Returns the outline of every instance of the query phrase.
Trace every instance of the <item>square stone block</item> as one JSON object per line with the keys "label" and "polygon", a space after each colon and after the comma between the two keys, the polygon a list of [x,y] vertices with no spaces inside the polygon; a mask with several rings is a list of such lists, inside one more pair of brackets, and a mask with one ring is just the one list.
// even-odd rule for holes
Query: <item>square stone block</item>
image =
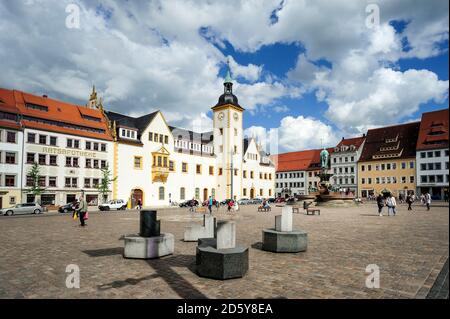
{"label": "square stone block", "polygon": [[216,248],[219,249],[224,249],[233,248],[235,247],[236,239],[236,223],[233,221],[219,221],[218,223],[217,221],[216,236]]}

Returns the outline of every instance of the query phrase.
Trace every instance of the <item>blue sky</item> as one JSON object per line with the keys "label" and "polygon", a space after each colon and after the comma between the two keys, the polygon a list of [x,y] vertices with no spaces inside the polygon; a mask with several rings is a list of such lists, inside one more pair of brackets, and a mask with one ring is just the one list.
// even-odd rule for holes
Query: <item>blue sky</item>
{"label": "blue sky", "polygon": [[[52,97],[84,105],[94,83],[107,109],[138,117],[159,109],[172,125],[203,131],[212,129],[211,110],[223,90],[222,84],[228,61],[235,81],[234,90],[246,112],[244,118],[245,133],[267,144],[268,134],[276,133],[276,152],[293,151],[334,145],[343,136],[349,137],[362,134],[371,128],[417,120],[423,112],[448,107],[448,1],[377,0],[378,13],[369,10],[367,0],[344,1],[340,0],[252,0],[212,1],[176,0],[171,1],[55,0],[39,1],[0,1],[0,86]],[[78,18],[76,26],[67,22],[74,21]]]}

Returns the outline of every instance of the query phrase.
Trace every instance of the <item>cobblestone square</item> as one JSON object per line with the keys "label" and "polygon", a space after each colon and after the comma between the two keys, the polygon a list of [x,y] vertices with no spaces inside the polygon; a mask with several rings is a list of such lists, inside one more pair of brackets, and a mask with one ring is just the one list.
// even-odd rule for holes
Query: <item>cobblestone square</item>
{"label": "cobblestone square", "polygon": [[[346,208],[321,208],[321,215],[294,214],[294,228],[308,232],[308,251],[294,254],[276,254],[261,250],[261,230],[274,227],[274,216],[281,213],[281,208],[275,207],[270,213],[258,213],[256,206],[241,206],[240,212],[234,215],[226,214],[224,208],[214,213],[219,219],[232,219],[237,221],[237,244],[249,246],[249,271],[244,278],[220,281],[198,277],[195,272],[195,242],[182,242],[184,227],[191,222],[201,222],[201,217],[179,208],[158,210],[158,215],[161,220],[161,231],[175,234],[175,254],[155,260],[132,260],[123,258],[123,235],[137,233],[139,229],[139,215],[136,211],[104,212],[91,212],[87,228],[82,228],[68,215],[49,213],[39,216],[26,216],[0,217],[0,298],[243,298],[427,298],[437,278],[448,278],[448,267],[446,273],[441,272],[448,259],[449,233],[449,207],[433,207],[428,213],[424,207],[418,205],[409,213],[404,205],[400,207],[396,217],[378,216],[375,205],[369,203],[358,207]],[[66,289],[66,267],[70,264],[79,265],[81,277],[79,289]],[[380,289],[366,289],[366,267],[374,263],[380,268]]]}

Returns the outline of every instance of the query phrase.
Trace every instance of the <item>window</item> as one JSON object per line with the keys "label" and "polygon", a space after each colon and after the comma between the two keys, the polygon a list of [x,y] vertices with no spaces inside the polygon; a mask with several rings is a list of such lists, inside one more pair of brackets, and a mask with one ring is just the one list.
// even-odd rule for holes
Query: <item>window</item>
{"label": "window", "polygon": [[391,164],[389,163],[387,164],[386,165],[386,169],[389,170],[391,169]]}
{"label": "window", "polygon": [[[365,178],[362,178],[361,181],[362,184],[365,184]],[[340,184],[342,184],[342,178],[340,181]]]}
{"label": "window", "polygon": [[404,169],[406,169],[406,162],[402,162],[401,164],[401,168]]}
{"label": "window", "polygon": [[174,171],[175,169],[174,165],[174,161],[169,161],[169,171]]}
{"label": "window", "polygon": [[34,133],[28,133],[27,136],[27,142],[30,143],[35,143],[36,141],[36,134]]}
{"label": "window", "polygon": [[7,140],[6,138],[7,143],[16,143],[16,132],[7,131]]}
{"label": "window", "polygon": [[85,144],[86,151],[87,150],[91,150],[92,145],[90,141],[86,141]]}
{"label": "window", "polygon": [[101,145],[101,150],[102,152],[106,152],[106,144],[104,143],[99,144]]}
{"label": "window", "polygon": [[253,179],[254,177],[254,172],[252,171],[250,171],[250,178]]}
{"label": "window", "polygon": [[87,158],[85,160],[85,168],[92,168],[92,160]]}
{"label": "window", "polygon": [[27,164],[33,164],[35,161],[35,153],[27,153]]}
{"label": "window", "polygon": [[49,185],[47,186],[51,187],[55,187],[57,186],[56,182],[57,178],[55,177],[49,177]]}
{"label": "window", "polygon": [[164,200],[165,196],[165,191],[164,187],[160,186],[162,187],[159,187],[159,200]]}
{"label": "window", "polygon": [[439,162],[437,163],[435,163],[435,170],[441,170],[441,163]]}
{"label": "window", "polygon": [[443,183],[443,175],[437,175],[436,178],[437,178],[437,182],[439,183]]}
{"label": "window", "polygon": [[209,166],[209,175],[214,175],[214,167],[213,166]]}
{"label": "window", "polygon": [[5,186],[8,187],[15,187],[15,183],[16,177],[15,175],[5,175]]}
{"label": "window", "polygon": [[409,165],[410,169],[413,169],[414,167],[415,166],[413,161],[412,160],[409,164],[411,165]]}
{"label": "window", "polygon": [[237,147],[235,144],[234,149],[234,153],[237,154]]}
{"label": "window", "polygon": [[415,179],[414,176],[410,176],[410,183],[414,183]]}
{"label": "window", "polygon": [[219,148],[219,153],[223,153],[223,145],[220,145]]}
{"label": "window", "polygon": [[170,143],[168,141],[168,137],[166,134],[164,137],[164,143],[166,144]]}
{"label": "window", "polygon": [[66,147],[71,148],[73,147],[73,140],[71,139],[67,139],[66,143]]}
{"label": "window", "polygon": [[184,162],[182,164],[182,171],[183,173],[187,173],[188,171],[188,164]]}
{"label": "window", "polygon": [[161,133],[159,136],[159,142],[162,143],[163,143],[164,139],[164,137]]}
{"label": "window", "polygon": [[243,188],[243,195],[244,197],[247,196],[247,189],[245,188]]}
{"label": "window", "polygon": [[47,136],[45,135],[39,135],[39,144],[41,144],[46,145],[47,143]]}
{"label": "window", "polygon": [[16,197],[14,196],[10,196],[9,199],[9,204],[11,205],[15,205],[16,203]]}
{"label": "window", "polygon": [[223,128],[220,128],[219,131],[220,135],[223,135]]}
{"label": "window", "polygon": [[197,174],[201,174],[202,173],[201,169],[201,165],[199,164],[197,164],[196,167],[196,172]]}
{"label": "window", "polygon": [[72,162],[72,166],[75,167],[79,167],[79,158],[75,157],[74,157]]}
{"label": "window", "polygon": [[185,189],[186,188],[182,187],[180,189],[180,200],[184,200],[185,198]]}
{"label": "window", "polygon": [[195,188],[195,199],[199,200],[200,196],[199,197],[200,193],[200,189],[199,188]]}
{"label": "window", "polygon": [[[365,165],[361,165],[361,171],[365,171]],[[339,168],[341,174],[342,170],[340,167],[340,170]]]}
{"label": "window", "polygon": [[48,112],[48,107],[46,106],[30,103],[26,103],[26,106],[27,108],[41,111]]}
{"label": "window", "polygon": [[218,174],[220,177],[223,173],[223,170],[224,169],[220,168],[218,170]]}
{"label": "window", "polygon": [[57,137],[53,136],[51,136],[50,139],[50,145],[52,146],[56,146],[57,144]]}
{"label": "window", "polygon": [[91,179],[89,178],[85,178],[84,181],[84,187],[87,188],[91,188]]}
{"label": "window", "polygon": [[428,176],[429,180],[430,183],[434,183],[435,181],[435,176],[434,175],[430,175]]}
{"label": "window", "polygon": [[142,157],[138,156],[135,156],[134,159],[134,168],[137,169],[141,169],[142,167]]}
{"label": "window", "polygon": [[149,141],[153,141],[153,133],[151,132],[149,132]]}
{"label": "window", "polygon": [[427,176],[425,175],[421,175],[421,183],[427,183]]}
{"label": "window", "polygon": [[237,136],[238,134],[238,132],[236,128],[234,130],[234,136]]}
{"label": "window", "polygon": [[262,195],[263,197],[263,189],[260,189],[260,193],[259,191],[261,197]]}
{"label": "window", "polygon": [[94,142],[93,145],[93,150],[98,151],[99,149],[99,143],[98,142]]}
{"label": "window", "polygon": [[96,169],[100,168],[99,167],[99,160],[95,159],[93,161],[93,167]]}
{"label": "window", "polygon": [[26,186],[28,187],[32,187],[34,185],[34,181],[32,177],[33,176],[27,175],[26,178]]}
{"label": "window", "polygon": [[38,161],[39,165],[46,165],[46,155],[44,154],[39,154],[38,157]]}
{"label": "window", "polygon": [[420,155],[421,158],[426,158],[426,153],[425,152],[421,152]]}
{"label": "window", "polygon": [[234,169],[234,176],[238,176],[238,169]]}
{"label": "window", "polygon": [[10,152],[6,152],[5,157],[5,163],[8,164],[15,164],[16,162],[16,153]]}
{"label": "window", "polygon": [[401,183],[404,183],[402,184],[406,183],[406,176],[402,176],[401,179]]}
{"label": "window", "polygon": [[92,187],[94,188],[98,188],[99,184],[99,180],[98,178],[94,178],[92,181]]}
{"label": "window", "polygon": [[434,154],[435,157],[440,157],[441,156],[441,152],[438,150],[439,151],[435,151]]}
{"label": "window", "polygon": [[433,156],[433,152],[431,151],[429,152],[427,152],[427,156],[428,158],[432,158]]}

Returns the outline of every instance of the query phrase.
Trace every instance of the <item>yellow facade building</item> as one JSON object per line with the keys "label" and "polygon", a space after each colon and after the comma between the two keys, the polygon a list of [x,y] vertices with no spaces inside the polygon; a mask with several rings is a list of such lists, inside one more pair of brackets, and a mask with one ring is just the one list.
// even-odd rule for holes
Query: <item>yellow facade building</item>
{"label": "yellow facade building", "polygon": [[367,136],[366,141],[358,165],[358,183],[359,197],[366,198],[372,195],[377,195],[384,192],[389,192],[397,197],[401,194],[415,193],[417,180],[416,175],[416,153],[415,148],[419,130],[419,121],[414,123],[392,126],[369,130]]}

